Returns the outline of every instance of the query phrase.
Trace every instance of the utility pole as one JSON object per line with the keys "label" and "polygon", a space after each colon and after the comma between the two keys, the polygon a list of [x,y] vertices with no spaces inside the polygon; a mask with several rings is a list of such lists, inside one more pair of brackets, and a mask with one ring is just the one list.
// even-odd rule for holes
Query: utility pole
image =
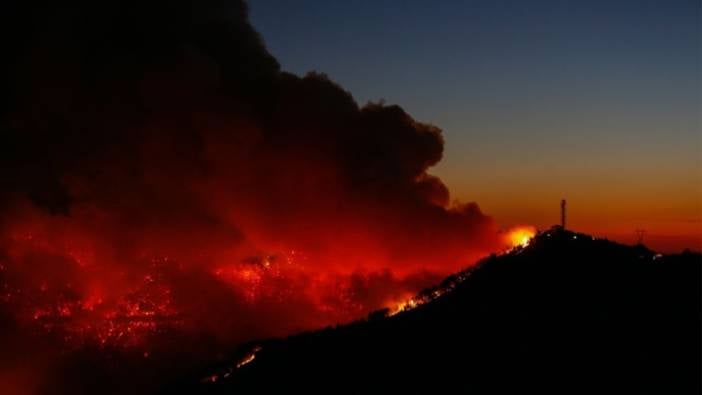
{"label": "utility pole", "polygon": [[560,207],[561,205],[561,227],[564,231],[566,228],[566,201],[567,200],[563,199],[561,201]]}
{"label": "utility pole", "polygon": [[643,229],[637,229],[636,228],[635,233],[637,237],[637,244],[639,245],[643,245],[644,235],[645,237],[646,231]]}

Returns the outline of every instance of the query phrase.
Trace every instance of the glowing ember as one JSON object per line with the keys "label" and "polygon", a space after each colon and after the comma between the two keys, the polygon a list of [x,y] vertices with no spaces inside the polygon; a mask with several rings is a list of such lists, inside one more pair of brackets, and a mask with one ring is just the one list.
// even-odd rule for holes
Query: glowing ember
{"label": "glowing ember", "polygon": [[[101,346],[136,346],[142,344],[148,335],[157,333],[162,329],[180,325],[180,319],[171,297],[171,291],[163,280],[156,281],[158,274],[144,276],[143,280],[126,289],[122,295],[106,300],[96,291],[82,295],[71,289],[70,283],[55,288],[53,298],[25,298],[30,304],[25,309],[30,310],[24,314],[46,331],[52,333],[61,333],[66,341],[75,345],[91,343]],[[151,270],[158,270],[158,265],[152,265]]]}
{"label": "glowing ember", "polygon": [[506,236],[506,240],[508,245],[513,248],[518,247],[525,247],[529,244],[531,240],[536,234],[536,229],[532,226],[519,226],[509,230]]}
{"label": "glowing ember", "polygon": [[236,365],[237,369],[242,367],[252,362],[256,357],[256,353],[260,351],[261,347],[260,346],[256,346],[253,350],[244,356]]}
{"label": "glowing ember", "polygon": [[485,262],[485,260],[481,260],[475,265],[450,276],[445,279],[442,283],[431,288],[426,289],[414,296],[408,298],[394,305],[388,309],[387,316],[391,317],[400,313],[412,310],[420,306],[439,298],[445,294],[453,291],[457,286],[468,278],[474,270]]}
{"label": "glowing ember", "polygon": [[203,383],[214,383],[220,380],[230,378],[235,371],[235,370],[241,368],[246,365],[252,362],[256,358],[256,354],[263,348],[260,346],[256,346],[246,354],[236,363],[235,367],[231,366],[226,368],[207,376],[200,381]]}

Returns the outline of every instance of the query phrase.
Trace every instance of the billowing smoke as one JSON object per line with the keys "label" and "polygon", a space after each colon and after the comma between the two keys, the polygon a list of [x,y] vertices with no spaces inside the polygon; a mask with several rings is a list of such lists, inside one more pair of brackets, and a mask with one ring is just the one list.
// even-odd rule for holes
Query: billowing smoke
{"label": "billowing smoke", "polygon": [[[32,345],[46,361],[70,348],[129,349],[149,359],[165,338],[233,345],[247,340],[290,333],[358,318],[375,309],[393,304],[500,245],[494,225],[475,205],[451,202],[446,186],[426,171],[442,158],[443,142],[439,128],[416,121],[399,107],[373,103],[360,107],[351,95],[322,74],[312,73],[302,78],[283,72],[248,22],[246,5],[237,0],[197,0],[18,1],[4,2],[0,25],[3,52],[0,121],[0,316],[5,340],[34,335]],[[18,367],[27,362],[15,346],[1,350],[0,390],[43,391],[41,381],[28,380],[41,389],[31,389]]]}

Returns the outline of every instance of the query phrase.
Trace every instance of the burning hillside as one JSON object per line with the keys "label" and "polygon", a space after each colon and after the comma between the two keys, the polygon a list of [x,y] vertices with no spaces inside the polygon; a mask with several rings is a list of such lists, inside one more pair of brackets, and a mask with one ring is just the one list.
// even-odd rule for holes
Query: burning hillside
{"label": "burning hillside", "polygon": [[400,107],[371,103],[360,107],[350,94],[320,73],[299,77],[281,71],[248,22],[246,5],[239,1],[62,1],[9,1],[3,12],[3,105],[0,115],[0,172],[4,184],[0,192],[0,313],[7,342],[27,346],[22,354],[12,347],[0,352],[9,365],[0,365],[0,389],[11,392],[30,380],[34,387],[22,387],[24,392],[40,391],[55,384],[49,376],[20,368],[35,357],[48,366],[62,366],[63,352],[85,349],[118,350],[149,360],[159,357],[152,351],[179,338],[230,345],[254,338],[285,335],[299,330],[352,320],[412,294],[488,252],[504,247],[493,223],[474,203],[452,203],[446,186],[427,171],[442,158],[443,142],[439,128],[416,121]]}
{"label": "burning hillside", "polygon": [[342,394],[373,393],[459,393],[484,394],[543,393],[593,393],[698,394],[700,390],[700,323],[701,313],[700,286],[702,258],[699,254],[660,255],[640,246],[626,246],[556,227],[536,235],[526,247],[517,247],[506,254],[488,256],[473,268],[451,275],[440,284],[418,294],[397,314],[376,313],[363,320],[345,325],[258,343],[256,358],[240,368],[220,369],[216,379],[205,383],[190,379],[189,394],[247,394],[287,392],[312,394],[333,392]]}

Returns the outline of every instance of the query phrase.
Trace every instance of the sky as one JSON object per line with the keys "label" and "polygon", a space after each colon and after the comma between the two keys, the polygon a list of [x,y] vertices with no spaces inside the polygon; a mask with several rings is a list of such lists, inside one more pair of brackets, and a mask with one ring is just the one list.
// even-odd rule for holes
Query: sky
{"label": "sky", "polygon": [[301,75],[313,70],[322,72],[351,92],[359,104],[380,100],[401,106],[419,121],[431,123],[443,129],[445,141],[444,159],[430,171],[446,183],[454,200],[474,201],[503,227],[524,224],[545,228],[559,221],[559,199],[568,199],[568,223],[571,228],[625,241],[634,241],[634,229],[646,229],[646,242],[661,250],[698,249],[702,246],[702,136],[700,128],[700,2],[683,0],[635,1],[476,0],[472,1],[394,1],[256,0],[250,2],[250,19],[284,70]]}

